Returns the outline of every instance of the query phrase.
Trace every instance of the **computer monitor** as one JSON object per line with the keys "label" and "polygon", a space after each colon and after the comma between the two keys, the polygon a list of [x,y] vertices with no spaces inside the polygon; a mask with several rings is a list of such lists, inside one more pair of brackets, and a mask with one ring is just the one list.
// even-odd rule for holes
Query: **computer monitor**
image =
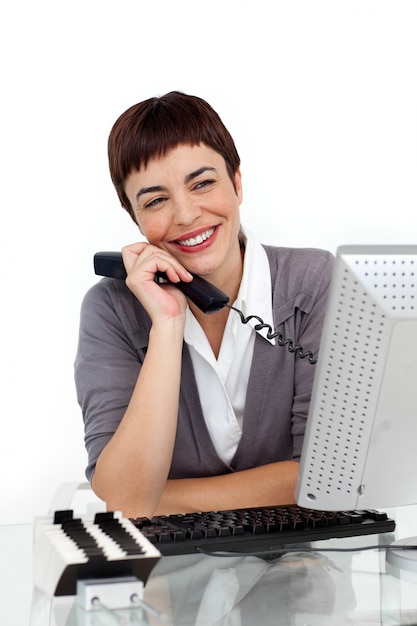
{"label": "computer monitor", "polygon": [[325,510],[351,510],[392,507],[417,503],[417,246],[343,246],[338,248],[318,359],[300,467],[296,498],[299,505],[309,508]]}

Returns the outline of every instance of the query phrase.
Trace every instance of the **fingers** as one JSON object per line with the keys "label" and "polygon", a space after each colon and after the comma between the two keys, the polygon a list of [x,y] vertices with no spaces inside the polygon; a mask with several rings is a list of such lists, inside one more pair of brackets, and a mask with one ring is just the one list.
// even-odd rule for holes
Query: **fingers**
{"label": "fingers", "polygon": [[172,256],[163,250],[145,242],[140,242],[123,247],[122,252],[123,261],[128,275],[137,270],[142,271],[148,280],[153,280],[156,272],[165,272],[170,282],[176,283],[181,280],[187,282],[192,281],[192,275]]}
{"label": "fingers", "polygon": [[172,256],[164,250],[145,242],[141,242],[126,246],[122,250],[123,261],[127,272],[126,284],[148,312],[153,322],[159,319],[173,318],[184,313],[186,306],[186,300],[183,294],[179,290],[168,284],[161,285],[155,282],[155,273],[160,272],[165,273],[169,281],[174,284],[180,281],[188,282],[192,280],[192,275]]}
{"label": "fingers", "polygon": [[145,242],[140,242],[129,245],[122,247],[122,256],[125,267],[127,274],[131,272],[137,261],[140,256],[149,244]]}

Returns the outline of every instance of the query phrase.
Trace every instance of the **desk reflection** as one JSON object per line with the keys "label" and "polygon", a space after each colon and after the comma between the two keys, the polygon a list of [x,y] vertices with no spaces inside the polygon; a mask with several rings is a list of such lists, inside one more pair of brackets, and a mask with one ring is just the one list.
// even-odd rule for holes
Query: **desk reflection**
{"label": "desk reflection", "polygon": [[34,589],[30,626],[77,626],[131,624],[152,626],[163,623],[173,626],[255,626],[259,623],[263,626],[320,624],[320,626],[356,623],[351,616],[357,606],[352,583],[351,555],[337,553],[337,561],[317,552],[306,552],[300,551],[286,553],[274,561],[267,561],[251,556],[216,557],[199,555],[163,557],[155,568],[145,588],[144,600],[165,617],[164,621],[142,609],[129,609],[109,612],[103,611],[86,612],[75,604],[74,598],[49,598]]}

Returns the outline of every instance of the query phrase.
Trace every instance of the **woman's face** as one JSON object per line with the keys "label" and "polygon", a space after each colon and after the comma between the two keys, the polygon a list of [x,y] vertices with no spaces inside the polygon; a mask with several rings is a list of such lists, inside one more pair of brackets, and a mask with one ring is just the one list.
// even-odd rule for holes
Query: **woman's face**
{"label": "woman's face", "polygon": [[139,228],[149,243],[165,250],[174,256],[190,271],[196,274],[221,278],[222,272],[235,265],[240,257],[238,237],[240,222],[239,208],[242,200],[241,171],[236,172],[234,183],[229,177],[223,157],[219,153],[203,144],[195,146],[180,145],[169,152],[163,157],[151,160],[146,167],[130,174],[126,181],[125,190],[134,211]]}

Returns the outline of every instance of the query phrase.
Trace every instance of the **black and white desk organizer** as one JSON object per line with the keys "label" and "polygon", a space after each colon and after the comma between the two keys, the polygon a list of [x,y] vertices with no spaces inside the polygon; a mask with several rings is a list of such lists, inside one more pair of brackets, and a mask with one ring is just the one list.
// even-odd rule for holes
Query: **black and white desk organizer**
{"label": "black and white desk organizer", "polygon": [[128,519],[116,513],[97,513],[93,520],[74,518],[73,511],[55,511],[53,516],[35,522],[34,539],[34,568],[33,575],[35,587],[51,596],[67,596],[76,595],[79,603],[87,610],[98,608],[126,608],[130,603],[142,599],[143,588],[152,570],[162,555]]}

